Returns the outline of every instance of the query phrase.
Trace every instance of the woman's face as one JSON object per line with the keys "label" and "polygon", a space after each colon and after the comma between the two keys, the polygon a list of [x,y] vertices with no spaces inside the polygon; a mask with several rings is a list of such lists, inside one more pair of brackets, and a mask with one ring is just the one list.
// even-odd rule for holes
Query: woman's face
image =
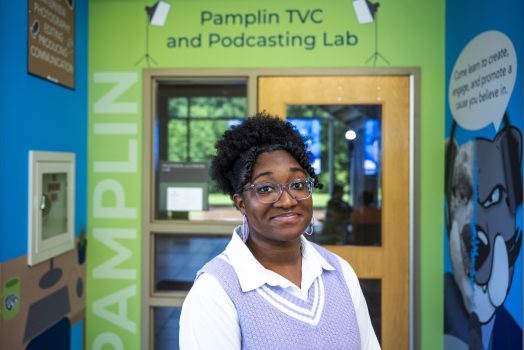
{"label": "woman's face", "polygon": [[[264,204],[259,201],[254,190],[245,190],[243,194],[234,196],[235,203],[242,213],[247,216],[250,228],[250,239],[257,240],[287,242],[297,239],[304,231],[311,222],[312,214],[312,197],[300,201],[294,200],[285,189],[278,201],[271,204]],[[261,153],[257,158],[254,165],[250,184],[258,184],[270,182],[284,184],[296,179],[308,179],[307,173],[299,164],[289,152],[281,150]]]}

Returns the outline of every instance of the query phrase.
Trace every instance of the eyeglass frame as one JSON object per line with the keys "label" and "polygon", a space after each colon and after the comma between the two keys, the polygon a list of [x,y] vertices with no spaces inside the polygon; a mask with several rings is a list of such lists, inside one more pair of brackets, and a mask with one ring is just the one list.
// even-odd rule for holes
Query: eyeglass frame
{"label": "eyeglass frame", "polygon": [[[298,202],[308,199],[312,197],[314,185],[314,181],[310,178],[302,179],[297,179],[292,180],[285,184],[283,184],[276,182],[253,183],[249,183],[244,186],[242,190],[243,191],[251,190],[255,190],[255,195],[257,199],[260,203],[265,204],[274,204],[280,200],[285,190],[289,194],[291,198]],[[278,195],[277,199],[271,202],[264,202],[260,200],[259,194],[255,189],[265,186],[269,185],[277,185],[280,191],[279,195]],[[308,187],[308,192],[309,192],[308,196],[300,199],[296,198],[289,190],[290,185],[298,182],[305,182]]]}

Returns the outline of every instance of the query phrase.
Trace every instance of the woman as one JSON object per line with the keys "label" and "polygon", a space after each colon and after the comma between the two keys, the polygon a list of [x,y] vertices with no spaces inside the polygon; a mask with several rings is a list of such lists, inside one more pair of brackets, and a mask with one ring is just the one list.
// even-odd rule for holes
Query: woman
{"label": "woman", "polygon": [[304,140],[291,124],[266,114],[262,113],[227,131],[217,143],[217,155],[213,160],[211,174],[221,190],[230,195],[243,216],[243,225],[235,229],[230,242],[223,253],[206,264],[197,274],[197,278],[184,303],[180,321],[180,349],[380,349],[371,324],[367,306],[355,274],[347,262],[324,249],[307,241],[302,234],[310,235],[313,231],[313,217],[312,190],[321,186],[310,163]]}

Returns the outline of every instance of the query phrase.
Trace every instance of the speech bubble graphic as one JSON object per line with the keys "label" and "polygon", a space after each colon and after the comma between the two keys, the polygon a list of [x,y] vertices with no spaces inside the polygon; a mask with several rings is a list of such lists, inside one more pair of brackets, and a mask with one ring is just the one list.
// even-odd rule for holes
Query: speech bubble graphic
{"label": "speech bubble graphic", "polygon": [[517,69],[517,63],[515,50],[511,41],[504,33],[497,31],[486,31],[473,38],[464,48],[456,61],[451,74],[448,91],[449,107],[456,122],[466,130],[478,130],[492,123],[497,131],[498,130],[515,84]]}

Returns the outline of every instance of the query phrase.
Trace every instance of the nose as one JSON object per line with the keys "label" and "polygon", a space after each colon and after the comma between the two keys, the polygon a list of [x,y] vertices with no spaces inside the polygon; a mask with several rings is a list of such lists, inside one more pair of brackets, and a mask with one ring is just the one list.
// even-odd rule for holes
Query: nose
{"label": "nose", "polygon": [[292,196],[289,192],[287,187],[286,187],[282,189],[282,193],[278,201],[276,203],[275,201],[275,206],[284,207],[288,207],[296,205],[297,201],[294,196]]}

